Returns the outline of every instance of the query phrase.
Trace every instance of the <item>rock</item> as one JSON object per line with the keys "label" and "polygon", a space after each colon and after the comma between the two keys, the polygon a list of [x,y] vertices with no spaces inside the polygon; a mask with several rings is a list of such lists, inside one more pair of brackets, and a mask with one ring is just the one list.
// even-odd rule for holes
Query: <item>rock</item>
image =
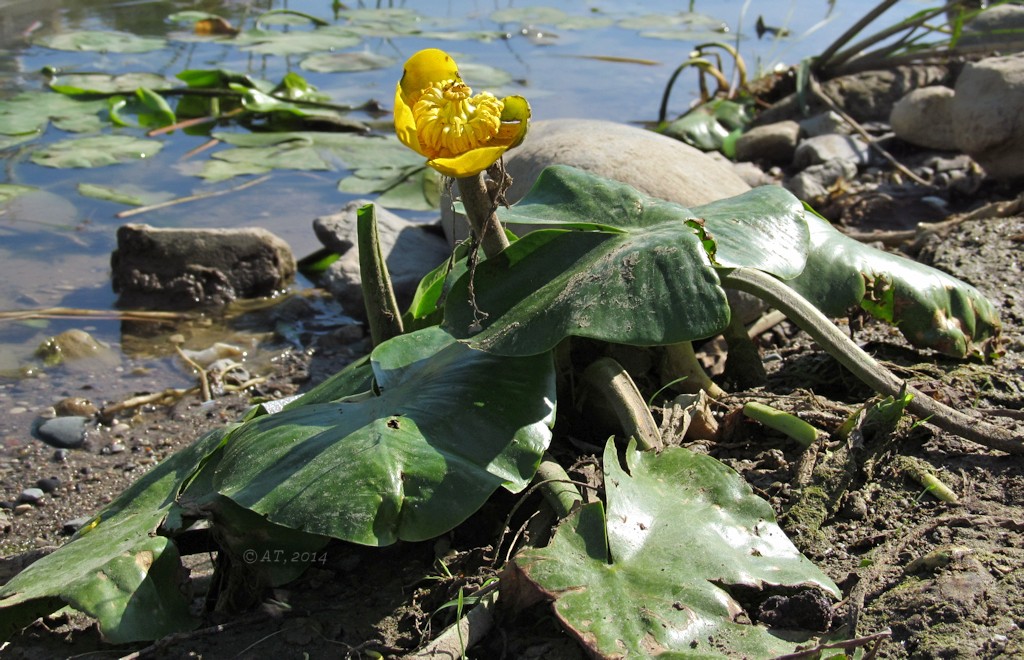
{"label": "rock", "polygon": [[58,416],[75,416],[90,417],[98,412],[98,408],[88,399],[81,397],[69,397],[59,401],[53,405],[54,410]]}
{"label": "rock", "polygon": [[61,480],[56,477],[51,477],[47,478],[42,478],[37,481],[36,487],[45,493],[51,493],[56,491],[61,486]]}
{"label": "rock", "polygon": [[736,160],[741,161],[764,161],[787,164],[791,161],[799,139],[801,127],[796,121],[788,120],[754,127],[739,137],[736,142]]}
{"label": "rock", "polygon": [[118,246],[111,257],[113,289],[119,294],[118,305],[124,307],[172,309],[182,309],[223,305],[235,299],[271,296],[288,286],[296,272],[295,260],[289,247],[283,240],[263,228],[225,229],[177,229],[155,228],[140,223],[120,226],[117,232]]}
{"label": "rock", "polygon": [[930,86],[911,91],[894,105],[889,121],[896,136],[909,143],[926,148],[951,151],[956,149],[956,136],[951,112],[954,95],[954,89],[942,86]]}
{"label": "rock", "polygon": [[841,179],[852,180],[857,174],[857,167],[852,161],[838,159],[808,167],[793,177],[784,182],[784,186],[797,197],[812,204],[828,194],[828,188]]}
{"label": "rock", "polygon": [[506,158],[506,168],[514,180],[505,198],[512,204],[524,196],[544,168],[554,164],[572,165],[596,175],[621,181],[648,195],[690,206],[696,206],[746,192],[750,188],[724,164],[717,163],[704,153],[686,144],[644,129],[608,121],[594,120],[550,120],[534,122],[523,145],[511,151]]}
{"label": "rock", "polygon": [[19,503],[36,504],[44,497],[44,491],[39,488],[27,488],[20,493],[18,501]]}
{"label": "rock", "polygon": [[998,179],[1011,179],[1024,176],[1024,124],[1020,120],[1020,110],[1024,105],[1024,53],[1009,56],[988,58],[966,65],[957,80],[952,106],[952,122],[956,132],[956,146],[975,160],[991,176]]}
{"label": "rock", "polygon": [[821,113],[799,120],[799,123],[802,134],[806,137],[814,137],[822,135],[835,133],[844,134],[849,134],[852,130],[849,124],[839,115],[833,111],[829,111]]}
{"label": "rock", "polygon": [[1020,50],[1024,44],[1021,31],[1024,31],[1024,6],[1012,4],[1006,4],[987,8],[965,24],[963,31],[958,42],[958,46],[983,45],[991,52],[997,50],[1003,51]]}
{"label": "rock", "polygon": [[763,170],[758,166],[751,162],[741,161],[732,164],[733,171],[748,185],[752,188],[764,185],[772,185],[776,184],[776,179]]}
{"label": "rock", "polygon": [[88,332],[78,329],[69,329],[48,339],[39,346],[36,351],[36,356],[40,358],[48,365],[54,365],[62,363],[68,360],[81,360],[94,359],[109,363],[116,361],[116,357],[110,347],[92,337]]}
{"label": "rock", "polygon": [[868,164],[870,157],[869,146],[858,136],[831,134],[826,134],[801,141],[795,150],[792,163],[794,167],[801,169],[835,160],[846,161],[852,163],[856,166],[863,166]]}
{"label": "rock", "polygon": [[[399,307],[403,309],[410,303],[416,287],[424,275],[449,257],[451,250],[437,226],[412,223],[381,207],[377,207],[377,221],[382,253],[388,268]],[[340,302],[346,314],[365,321],[366,313],[362,294],[358,250],[352,248],[357,244],[356,227],[356,213],[367,201],[356,200],[350,203],[340,213],[315,219],[313,224],[316,235],[324,246],[341,254],[340,258],[332,264],[322,276],[321,284]]]}
{"label": "rock", "polygon": [[86,516],[66,521],[62,524],[62,534],[69,535],[73,534],[86,524],[90,522],[93,518]]}
{"label": "rock", "polygon": [[[937,84],[946,84],[950,77],[949,70],[944,66],[931,64],[897,66],[878,71],[871,71],[837,77],[822,83],[822,90],[837,104],[855,119],[861,122],[872,121],[887,121],[894,104],[911,90]],[[800,120],[804,115],[798,95],[794,93],[777,102],[760,114],[754,121],[754,125],[764,125],[788,119]],[[814,95],[808,95],[808,114],[815,114],[828,111],[829,107]]]}
{"label": "rock", "polygon": [[35,430],[35,436],[49,445],[57,448],[70,449],[81,447],[85,440],[86,434],[86,426],[89,421],[87,417],[73,416],[67,416],[50,419],[42,422]]}

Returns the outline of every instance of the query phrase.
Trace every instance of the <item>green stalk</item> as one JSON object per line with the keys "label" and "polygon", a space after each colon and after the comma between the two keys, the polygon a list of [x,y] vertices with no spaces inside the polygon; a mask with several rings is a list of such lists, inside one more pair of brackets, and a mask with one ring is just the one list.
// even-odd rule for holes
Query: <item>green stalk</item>
{"label": "green stalk", "polygon": [[880,364],[858,346],[815,307],[805,299],[780,281],[765,273],[752,269],[741,268],[728,271],[721,271],[722,286],[748,292],[759,297],[782,312],[813,338],[818,344],[858,378],[881,394],[896,397],[909,393],[913,398],[907,403],[907,410],[944,430],[987,447],[1013,454],[1024,454],[1024,441],[1007,430],[946,406],[906,383]]}
{"label": "green stalk", "polygon": [[540,464],[534,478],[534,483],[538,484],[542,495],[554,511],[559,520],[566,518],[575,508],[583,503],[583,499],[562,466],[550,456],[546,454]]}
{"label": "green stalk", "polygon": [[901,471],[925,488],[928,492],[941,501],[953,504],[959,503],[959,497],[929,469],[923,461],[909,456],[901,456],[898,464]]}
{"label": "green stalk", "polygon": [[744,405],[743,414],[747,417],[759,422],[767,427],[785,434],[806,448],[812,444],[818,439],[820,432],[815,427],[803,420],[791,414],[758,402],[749,402]]}
{"label": "green stalk", "polygon": [[635,438],[640,449],[647,450],[653,449],[660,450],[663,444],[660,431],[652,416],[648,407],[631,377],[619,363],[611,358],[605,357],[597,360],[586,369],[582,376],[582,384],[585,389],[584,397],[595,395],[599,397],[601,409],[611,414],[622,431],[622,436]]}
{"label": "green stalk", "polygon": [[682,387],[677,389],[690,393],[695,393],[701,390],[705,391],[713,398],[721,398],[727,395],[706,373],[697,359],[691,342],[679,342],[665,347],[666,368],[665,373],[675,379],[681,379]]}
{"label": "green stalk", "polygon": [[492,198],[482,172],[475,175],[456,179],[459,191],[470,227],[474,235],[482,246],[487,257],[492,257],[499,253],[509,245],[505,232],[495,213],[497,206]]}
{"label": "green stalk", "polygon": [[374,204],[366,204],[357,211],[357,236],[361,283],[372,342],[376,345],[403,333],[403,324],[385,261],[381,251]]}

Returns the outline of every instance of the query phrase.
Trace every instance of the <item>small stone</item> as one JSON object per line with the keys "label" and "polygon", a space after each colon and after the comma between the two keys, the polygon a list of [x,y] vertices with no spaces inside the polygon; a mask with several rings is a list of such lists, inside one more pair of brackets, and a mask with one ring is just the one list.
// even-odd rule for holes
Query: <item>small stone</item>
{"label": "small stone", "polygon": [[63,462],[67,460],[69,453],[67,449],[57,449],[54,453],[52,459],[55,462]]}
{"label": "small stone", "polygon": [[52,477],[48,478],[43,478],[37,481],[36,485],[43,493],[51,493],[57,490],[61,484],[61,480],[56,477]]}
{"label": "small stone", "polygon": [[737,139],[736,144],[736,160],[741,161],[767,161],[775,163],[787,163],[791,161],[800,136],[800,126],[796,121],[789,120],[763,125],[752,128]]}
{"label": "small stone", "polygon": [[93,518],[85,516],[87,517],[81,517],[66,521],[62,525],[62,533],[66,535],[70,535],[75,533]]}
{"label": "small stone", "polygon": [[87,417],[75,416],[67,416],[46,420],[37,427],[35,433],[36,437],[50,445],[58,448],[71,449],[81,447],[85,440],[86,434],[86,425],[89,421]]}
{"label": "small stone", "polygon": [[98,409],[90,400],[83,397],[68,397],[54,404],[54,410],[58,416],[73,416],[90,417],[96,413]]}
{"label": "small stone", "polygon": [[957,129],[952,120],[952,109],[954,90],[943,86],[931,86],[913,90],[895,104],[890,116],[890,124],[897,137],[914,145],[934,149],[951,151],[956,149],[956,137]]}
{"label": "small stone", "polygon": [[869,164],[870,152],[868,145],[860,138],[856,136],[833,134],[828,134],[803,140],[796,148],[793,157],[793,164],[795,168],[801,169],[835,160],[849,162],[859,166]]}
{"label": "small stone", "polygon": [[104,448],[103,453],[110,454],[118,454],[123,452],[127,449],[124,444],[120,442],[114,442]]}
{"label": "small stone", "polygon": [[19,496],[19,503],[34,504],[38,503],[43,498],[45,494],[43,490],[39,488],[27,488],[22,491]]}
{"label": "small stone", "polygon": [[15,506],[13,510],[14,515],[18,516],[26,514],[34,510],[34,508],[31,504],[23,503]]}

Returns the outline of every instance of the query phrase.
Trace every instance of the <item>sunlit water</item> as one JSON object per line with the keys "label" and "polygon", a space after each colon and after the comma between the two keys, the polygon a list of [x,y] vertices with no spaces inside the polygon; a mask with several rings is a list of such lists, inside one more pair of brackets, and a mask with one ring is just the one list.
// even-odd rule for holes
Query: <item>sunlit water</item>
{"label": "sunlit water", "polygon": [[[655,120],[664,85],[696,41],[647,36],[650,32],[682,30],[670,17],[692,10],[712,20],[699,26],[725,26],[717,38],[737,44],[753,72],[792,62],[821,50],[875,3],[814,0],[783,2],[720,0],[713,2],[639,2],[571,0],[540,3],[501,1],[346,3],[351,7],[397,7],[420,12],[431,29],[501,31],[508,36],[488,41],[426,39],[414,36],[367,38],[351,50],[364,50],[393,59],[392,66],[361,73],[317,74],[299,68],[300,56],[253,55],[227,43],[204,43],[174,37],[186,29],[165,19],[176,11],[201,8],[187,3],[95,0],[0,0],[0,96],[9,97],[21,90],[44,89],[43,67],[116,73],[147,71],[171,76],[185,69],[216,68],[233,70],[275,81],[294,70],[342,104],[377,99],[388,109],[403,60],[421,47],[439,46],[456,55],[458,60],[493,66],[506,71],[512,80],[497,91],[528,96],[536,119],[585,117],[637,123]],[[33,165],[27,157],[41,143],[72,137],[52,127],[39,140],[0,151],[4,167],[0,182],[33,185],[44,191],[0,205],[0,311],[58,306],[110,310],[116,298],[109,285],[109,258],[123,206],[79,196],[75,187],[81,182],[139,189],[166,199],[237,185],[245,178],[211,185],[193,175],[210,154],[184,157],[207,138],[178,133],[160,137],[165,149],[151,160],[101,168],[60,170]],[[318,247],[310,225],[315,217],[333,212],[355,197],[338,192],[336,185],[344,170],[325,172],[275,171],[268,182],[241,192],[143,214],[131,220],[166,227],[265,227],[285,239],[300,258]],[[102,380],[88,369],[50,371],[43,383],[0,377],[0,440],[8,444],[25,440],[25,415],[92,382],[113,382],[109,378],[135,367],[141,358],[132,358],[115,367],[105,366]],[[118,348],[122,340],[118,322],[70,320],[18,323],[0,320],[0,374],[10,374],[33,363],[32,351],[46,337],[69,327],[83,328]],[[58,51],[30,44],[35,36],[84,29],[117,29],[144,36],[170,36],[165,49],[139,54]],[[267,9],[285,7],[336,21],[330,1],[266,2],[205,2],[201,9],[218,13],[244,29]],[[517,21],[494,22],[495,12],[536,5],[579,17],[612,19],[610,25],[580,29]],[[167,360],[142,364],[156,369],[151,380],[102,391],[97,396],[115,398],[128,391],[188,383],[187,376]],[[684,74],[672,95],[672,115],[679,115],[697,95],[696,74]],[[789,39],[756,38],[754,26],[760,16],[769,25],[789,29]],[[661,15],[647,27],[623,27],[622,19]],[[910,0],[899,5],[896,15],[907,15],[928,5]],[[597,58],[629,58],[632,62]]]}

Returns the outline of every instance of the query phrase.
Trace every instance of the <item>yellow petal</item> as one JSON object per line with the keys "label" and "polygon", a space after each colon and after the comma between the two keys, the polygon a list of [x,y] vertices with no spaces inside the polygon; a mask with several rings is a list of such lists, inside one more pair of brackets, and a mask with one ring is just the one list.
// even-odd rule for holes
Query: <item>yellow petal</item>
{"label": "yellow petal", "polygon": [[484,147],[472,150],[453,158],[440,158],[428,160],[427,164],[445,176],[456,178],[462,178],[475,175],[485,170],[495,163],[509,147],[502,145],[496,146]]}
{"label": "yellow petal", "polygon": [[400,82],[396,87],[396,92],[394,106],[394,116],[395,130],[398,137],[404,145],[422,155],[426,156],[422,151],[419,142],[414,114],[411,107],[405,102]]}
{"label": "yellow petal", "polygon": [[461,80],[458,68],[452,57],[442,50],[432,48],[418,51],[407,60],[404,66],[403,75],[399,83],[400,88],[405,97],[406,103],[411,106],[415,104],[419,92],[434,83],[450,80]]}

